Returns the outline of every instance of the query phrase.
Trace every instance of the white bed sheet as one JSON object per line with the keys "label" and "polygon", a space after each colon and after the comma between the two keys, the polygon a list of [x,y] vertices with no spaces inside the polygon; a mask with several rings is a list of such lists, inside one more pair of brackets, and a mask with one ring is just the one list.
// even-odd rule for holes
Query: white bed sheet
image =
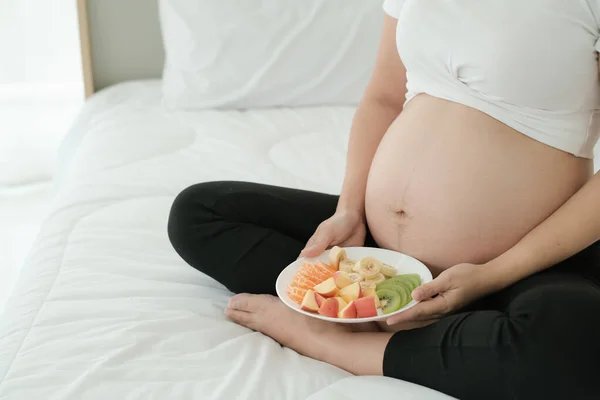
{"label": "white bed sheet", "polygon": [[381,377],[354,377],[338,368],[301,356],[264,336],[227,321],[222,312],[230,294],[224,287],[185,264],[172,249],[166,234],[168,212],[175,195],[195,182],[229,179],[255,181],[334,193],[340,190],[347,136],[353,108],[268,109],[243,112],[231,111],[167,112],[161,107],[160,82],[130,82],[105,90],[86,104],[62,149],[63,162],[58,171],[60,189],[0,323],[0,400],[42,399],[55,400],[148,399],[363,399],[376,393],[389,393],[403,399],[444,399],[448,397],[409,383]]}

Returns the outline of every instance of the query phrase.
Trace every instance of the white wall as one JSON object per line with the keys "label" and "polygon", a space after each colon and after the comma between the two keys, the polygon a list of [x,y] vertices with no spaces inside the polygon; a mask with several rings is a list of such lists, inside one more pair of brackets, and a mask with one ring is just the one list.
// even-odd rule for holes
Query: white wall
{"label": "white wall", "polygon": [[76,8],[76,0],[0,0],[0,186],[18,184],[50,179],[55,161],[58,144],[66,132],[83,100],[83,93]]}
{"label": "white wall", "polygon": [[37,82],[54,83],[61,82],[73,84],[81,81],[80,73],[79,48],[77,26],[76,0],[0,0],[0,46],[2,50],[0,68],[0,83],[29,82]]}

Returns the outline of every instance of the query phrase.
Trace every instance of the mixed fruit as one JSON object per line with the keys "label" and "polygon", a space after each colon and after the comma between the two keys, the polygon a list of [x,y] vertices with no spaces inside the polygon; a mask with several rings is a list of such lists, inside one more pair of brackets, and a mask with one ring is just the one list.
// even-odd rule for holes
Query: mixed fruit
{"label": "mixed fruit", "polygon": [[383,315],[393,313],[408,304],[411,300],[411,292],[422,283],[419,274],[407,274],[397,275],[396,269],[371,257],[366,257],[356,261],[349,259],[344,249],[336,246],[329,251],[329,264],[320,261],[313,263],[305,262],[298,270],[288,287],[287,292],[290,298],[300,305],[302,310],[319,314],[332,318],[368,318],[378,316],[380,310]]}

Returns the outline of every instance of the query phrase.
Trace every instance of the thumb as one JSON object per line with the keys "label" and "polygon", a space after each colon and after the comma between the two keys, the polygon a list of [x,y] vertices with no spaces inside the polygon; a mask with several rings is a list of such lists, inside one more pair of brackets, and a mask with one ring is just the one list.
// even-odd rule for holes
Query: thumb
{"label": "thumb", "polygon": [[331,237],[326,231],[322,230],[317,230],[300,254],[301,257],[306,257],[310,258],[319,256],[326,250],[329,245],[331,241]]}
{"label": "thumb", "polygon": [[413,290],[412,294],[412,298],[416,301],[420,301],[428,299],[432,297],[445,291],[446,287],[445,279],[439,277],[430,282],[420,286]]}

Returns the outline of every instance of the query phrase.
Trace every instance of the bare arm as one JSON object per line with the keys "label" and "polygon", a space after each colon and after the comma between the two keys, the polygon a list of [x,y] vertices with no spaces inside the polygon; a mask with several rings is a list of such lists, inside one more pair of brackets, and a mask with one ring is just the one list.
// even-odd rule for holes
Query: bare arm
{"label": "bare arm", "polygon": [[338,205],[338,211],[347,211],[364,213],[365,190],[370,166],[378,145],[389,127],[402,110],[406,93],[406,70],[398,54],[396,44],[396,32],[397,20],[385,14],[384,26],[375,68],[374,72],[363,98],[355,114],[350,135],[345,176],[341,196]]}
{"label": "bare arm", "polygon": [[320,224],[302,251],[301,256],[314,257],[322,253],[325,249],[334,245],[347,246],[364,246],[366,228],[364,211],[366,184],[371,163],[377,148],[387,130],[402,110],[406,93],[406,70],[399,57],[396,46],[396,32],[397,20],[386,15],[375,69],[363,98],[355,114],[350,135],[345,176],[342,191],[335,214]]}

